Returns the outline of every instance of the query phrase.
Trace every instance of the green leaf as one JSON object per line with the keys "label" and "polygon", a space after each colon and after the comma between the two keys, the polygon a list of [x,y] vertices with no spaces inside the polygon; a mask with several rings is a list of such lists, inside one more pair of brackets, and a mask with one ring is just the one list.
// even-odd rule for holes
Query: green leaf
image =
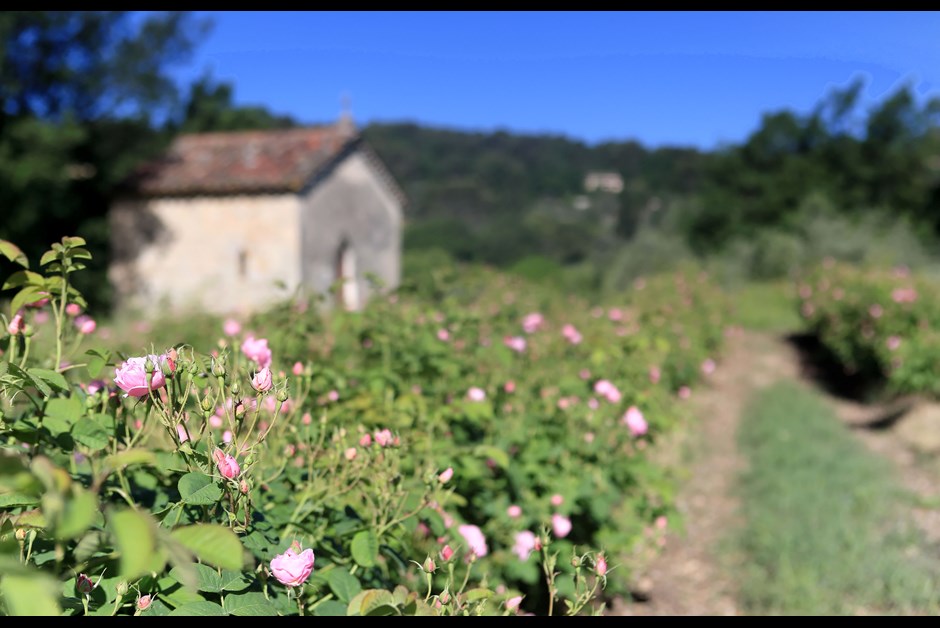
{"label": "green leaf", "polygon": [[98,501],[95,494],[85,490],[80,486],[74,485],[71,499],[66,500],[63,510],[54,529],[54,536],[58,539],[70,539],[78,537],[94,524],[98,511]]}
{"label": "green leaf", "polygon": [[88,449],[93,452],[98,451],[106,447],[111,439],[109,433],[96,422],[89,418],[85,417],[81,417],[72,428],[71,433],[74,440]]}
{"label": "green leaf", "polygon": [[[214,568],[203,564],[194,563],[189,566],[196,575],[195,584],[195,588],[199,591],[214,593],[220,593],[222,589],[221,577],[218,571]],[[178,566],[170,570],[170,575],[186,587],[189,583],[188,574],[182,567]]]}
{"label": "green leaf", "polygon": [[61,239],[62,245],[68,248],[80,247],[86,245],[86,240],[79,236],[66,236]]}
{"label": "green leaf", "polygon": [[40,260],[40,265],[43,266],[51,262],[55,262],[59,254],[55,251],[51,250],[45,252],[42,256]]}
{"label": "green leaf", "polygon": [[31,505],[38,504],[40,500],[39,496],[18,492],[0,494],[0,508],[7,508],[17,506]]}
{"label": "green leaf", "polygon": [[86,368],[92,378],[97,378],[110,359],[111,353],[107,351],[90,349],[84,353],[88,356]]}
{"label": "green leaf", "polygon": [[241,594],[231,594],[226,596],[224,602],[225,610],[232,615],[241,616],[277,616],[278,614],[275,608],[265,597],[261,592],[249,592]]}
{"label": "green leaf", "polygon": [[40,379],[48,384],[52,388],[61,392],[68,391],[69,387],[68,383],[63,375],[53,370],[38,368],[29,368],[27,371],[35,378]]}
{"label": "green leaf", "polygon": [[226,527],[212,524],[195,524],[175,529],[171,534],[173,538],[192,552],[202,561],[223,569],[241,570],[243,562],[243,546],[233,531]]}
{"label": "green leaf", "polygon": [[380,589],[370,589],[361,592],[352,598],[347,608],[347,615],[351,616],[356,615],[364,615],[368,614],[372,611],[384,607],[392,607],[394,615],[394,596],[388,591]]}
{"label": "green leaf", "polygon": [[475,588],[466,592],[466,597],[467,601],[474,601],[482,599],[487,599],[493,596],[494,594],[491,590],[484,588]]}
{"label": "green leaf", "polygon": [[14,616],[59,616],[61,612],[56,596],[51,593],[57,589],[57,583],[47,576],[38,573],[34,575],[18,575],[6,574],[0,582],[0,592],[4,598],[7,614]]}
{"label": "green leaf", "polygon": [[8,372],[23,381],[23,386],[33,386],[45,397],[51,396],[52,392],[51,388],[44,382],[40,379],[34,378],[30,373],[13,363],[7,361],[6,366]]}
{"label": "green leaf", "polygon": [[29,285],[21,289],[13,298],[11,302],[11,312],[15,314],[27,304],[32,303],[49,294],[46,294],[37,287]]}
{"label": "green leaf", "polygon": [[24,253],[14,244],[6,240],[0,239],[0,254],[4,255],[9,260],[27,269],[29,265],[28,260]]}
{"label": "green leaf", "polygon": [[45,415],[43,421],[43,425],[54,435],[69,431],[79,418],[84,414],[81,402],[75,397],[67,398],[55,398],[48,400],[45,409]]}
{"label": "green leaf", "polygon": [[339,601],[340,600],[345,605],[362,590],[359,581],[344,568],[338,568],[330,571],[327,580],[329,587]]}
{"label": "green leaf", "polygon": [[3,290],[16,288],[27,285],[32,285],[37,287],[41,287],[45,285],[45,279],[41,274],[27,270],[22,270],[14,273],[7,278],[2,287]]}
{"label": "green leaf", "polygon": [[341,602],[334,600],[328,600],[316,606],[313,612],[317,616],[331,616],[338,617],[347,615],[347,605]]}
{"label": "green leaf", "polygon": [[105,464],[108,468],[113,470],[122,469],[132,465],[141,464],[152,465],[156,465],[156,456],[150,451],[142,449],[130,449],[108,456],[105,460]]}
{"label": "green leaf", "polygon": [[222,606],[214,602],[206,601],[197,601],[180,606],[169,613],[168,616],[204,616],[208,617],[215,616],[225,616],[226,614]]}
{"label": "green leaf", "polygon": [[211,505],[217,503],[222,496],[222,488],[217,484],[208,476],[202,473],[195,472],[191,472],[182,476],[178,482],[178,489],[180,493],[182,501],[192,505]]}
{"label": "green leaf", "polygon": [[364,530],[357,533],[353,538],[351,545],[351,550],[352,556],[356,563],[363,567],[371,567],[375,566],[379,548],[378,541],[372,530]]}
{"label": "green leaf", "polygon": [[70,255],[72,259],[92,259],[92,255],[87,249],[83,248],[75,248],[70,251]]}
{"label": "green leaf", "polygon": [[152,561],[156,546],[156,541],[154,525],[149,516],[137,511],[128,509],[116,512],[111,518],[110,525],[120,557],[120,573],[126,580],[131,581],[145,574]]}

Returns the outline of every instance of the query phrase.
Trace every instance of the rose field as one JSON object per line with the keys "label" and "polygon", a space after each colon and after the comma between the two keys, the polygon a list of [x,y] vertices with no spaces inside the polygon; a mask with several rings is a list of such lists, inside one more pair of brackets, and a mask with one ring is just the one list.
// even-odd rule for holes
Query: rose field
{"label": "rose field", "polygon": [[372,303],[362,312],[320,312],[316,303],[294,300],[245,320],[194,317],[186,323],[139,320],[121,331],[97,321],[71,280],[90,258],[81,237],[59,241],[39,260],[28,260],[12,242],[0,241],[0,253],[21,268],[4,279],[10,306],[3,314],[0,486],[0,602],[8,614],[134,615],[350,615],[599,614],[610,599],[626,594],[634,567],[656,553],[675,514],[675,470],[650,456],[661,437],[690,420],[685,399],[716,366],[730,323],[729,300],[694,267],[640,280],[617,303],[592,303],[482,268],[463,271],[459,280],[446,268]]}

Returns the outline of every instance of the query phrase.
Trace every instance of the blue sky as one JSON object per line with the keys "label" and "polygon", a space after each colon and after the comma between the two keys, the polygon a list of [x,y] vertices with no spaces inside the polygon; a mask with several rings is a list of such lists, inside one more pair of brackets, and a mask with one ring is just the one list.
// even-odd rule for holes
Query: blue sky
{"label": "blue sky", "polygon": [[869,107],[907,83],[922,97],[940,95],[940,12],[199,12],[214,19],[215,27],[196,51],[192,64],[179,70],[179,79],[186,82],[208,72],[216,79],[233,82],[237,104],[262,105],[312,124],[330,121],[338,115],[342,93],[349,95],[356,123],[410,121],[447,128],[560,134],[589,142],[636,139],[651,147],[675,145],[713,149],[725,143],[741,141],[760,124],[761,114],[786,108],[806,114],[833,88],[846,86],[857,76],[866,79],[865,101]]}

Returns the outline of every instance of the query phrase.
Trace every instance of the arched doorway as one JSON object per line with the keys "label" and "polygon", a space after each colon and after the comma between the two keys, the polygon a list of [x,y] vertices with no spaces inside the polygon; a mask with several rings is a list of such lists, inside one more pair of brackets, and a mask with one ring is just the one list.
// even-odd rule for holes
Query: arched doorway
{"label": "arched doorway", "polygon": [[355,250],[347,239],[343,239],[336,256],[336,279],[340,284],[338,295],[340,304],[347,310],[358,310],[360,305],[359,298],[358,283],[356,279],[356,265]]}

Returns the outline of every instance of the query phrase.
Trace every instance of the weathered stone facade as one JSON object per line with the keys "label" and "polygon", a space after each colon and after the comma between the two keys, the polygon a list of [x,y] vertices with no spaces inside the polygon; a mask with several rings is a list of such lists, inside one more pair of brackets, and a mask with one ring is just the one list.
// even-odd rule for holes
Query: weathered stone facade
{"label": "weathered stone facade", "polygon": [[[368,276],[376,276],[384,289],[399,285],[403,196],[371,150],[355,137],[336,144],[328,159],[318,156],[319,164],[300,182],[295,175],[279,191],[275,175],[265,173],[264,185],[254,184],[253,189],[240,189],[239,180],[225,181],[225,191],[185,180],[189,173],[176,160],[171,192],[160,194],[159,185],[142,186],[148,193],[131,195],[113,205],[110,215],[113,259],[109,274],[121,306],[149,314],[197,309],[218,313],[246,314],[304,290],[327,295],[340,276],[347,279],[339,294],[346,307],[360,308],[374,291]],[[285,168],[283,162],[258,160],[259,150],[276,150],[267,145],[248,149],[248,154],[260,167]],[[205,156],[188,146],[182,157],[204,167]],[[207,142],[239,144],[232,138],[211,137]],[[277,141],[256,132],[247,139]],[[198,144],[199,136],[190,136],[190,144]],[[290,159],[304,159],[299,151]],[[246,153],[242,146],[235,158]],[[218,180],[223,174],[209,173]]]}

